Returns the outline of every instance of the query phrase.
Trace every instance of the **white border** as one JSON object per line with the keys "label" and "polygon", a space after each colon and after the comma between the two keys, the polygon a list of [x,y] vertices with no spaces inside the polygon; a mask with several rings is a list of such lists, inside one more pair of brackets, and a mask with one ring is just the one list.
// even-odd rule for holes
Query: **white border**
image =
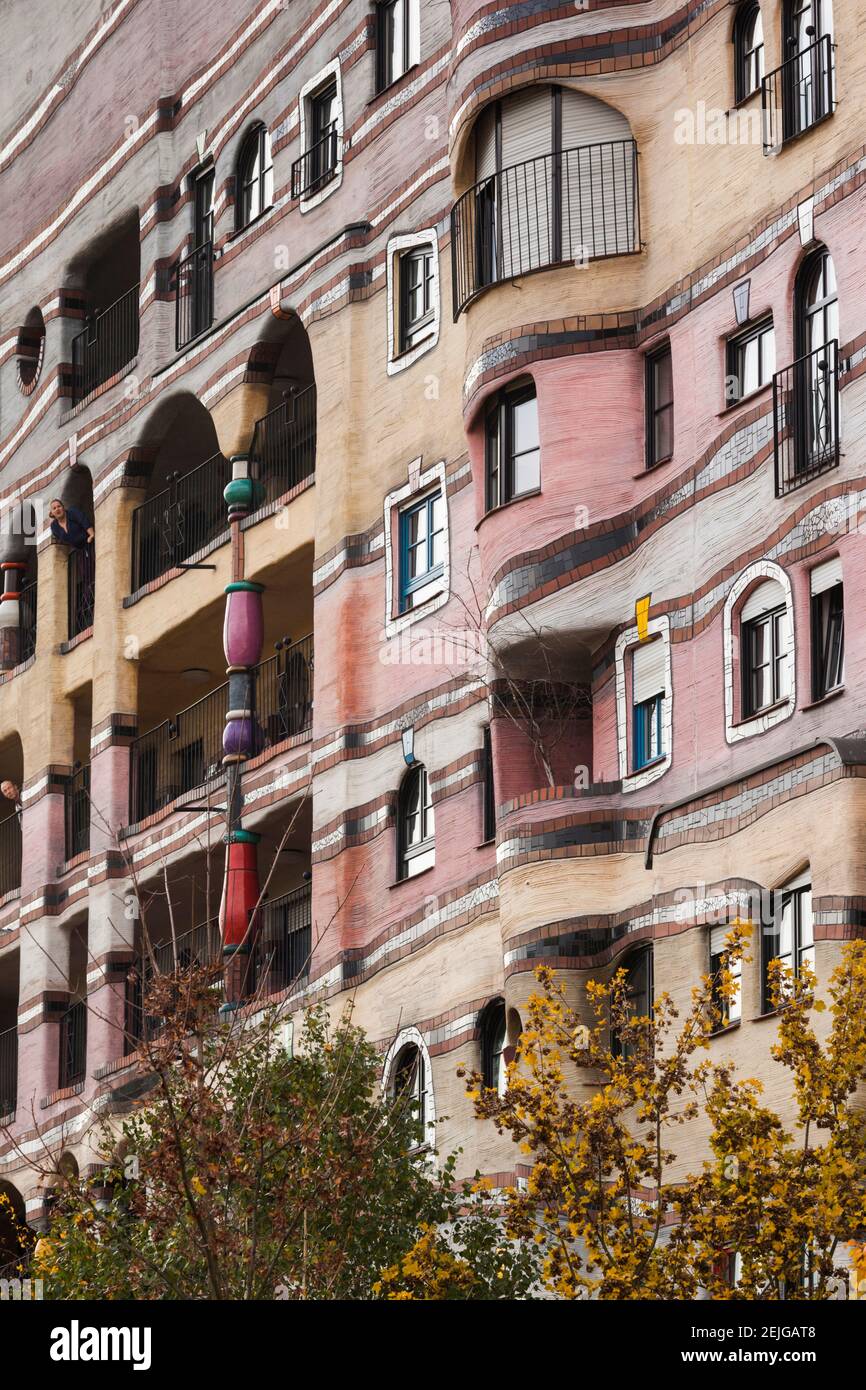
{"label": "white border", "polygon": [[382,1091],[384,1095],[390,1095],[391,1073],[395,1060],[404,1047],[411,1045],[416,1046],[423,1059],[426,1070],[425,1112],[422,1118],[425,1137],[424,1141],[431,1149],[435,1147],[435,1131],[436,1115],[431,1060],[425,1039],[416,1027],[412,1026],[400,1030],[387,1053],[383,1069]]}
{"label": "white border", "polygon": [[[794,614],[792,590],[789,576],[783,567],[770,560],[763,559],[748,566],[735,580],[726,598],[723,619],[725,702],[725,737],[729,745],[764,732],[787,719],[794,713],[796,702],[796,672]],[[758,714],[747,720],[734,724],[734,687],[735,667],[739,667],[739,661],[734,660],[732,617],[734,606],[745,591],[760,579],[772,579],[779,583],[783,590],[788,618],[789,642],[787,657],[791,690],[784,704],[765,714]]]}
{"label": "white border", "polygon": [[322,189],[309,198],[301,195],[299,205],[302,214],[312,210],[339,188],[343,179],[344,129],[344,117],[342,83],[340,61],[338,57],[320,71],[316,76],[305,84],[299,95],[298,115],[300,134],[300,152],[303,156],[307,151],[307,102],[325,83],[329,77],[336,76],[337,162],[333,176]]}
{"label": "white border", "polygon": [[659,636],[665,646],[665,694],[662,699],[661,730],[663,757],[643,769],[629,773],[628,707],[626,693],[625,656],[627,650],[641,643],[637,626],[622,632],[617,640],[615,651],[615,673],[619,770],[623,792],[638,790],[655,781],[668,771],[672,760],[672,717],[673,695],[671,669],[670,620],[667,614],[648,621],[647,638]]}
{"label": "white border", "polygon": [[[413,484],[413,472],[423,461],[418,457],[409,467],[410,480],[387,495],[384,502],[385,608],[384,639],[392,638],[416,621],[427,619],[447,602],[450,596],[450,533],[446,479],[446,461],[442,459],[419,475],[417,485]],[[395,561],[392,537],[392,515],[395,509],[402,509],[401,504],[411,498],[421,501],[425,492],[431,491],[437,482],[440,486],[445,508],[445,517],[442,591],[419,606],[404,613],[393,614],[399,602],[399,595],[395,586],[399,584],[399,555]]]}
{"label": "white border", "polygon": [[[386,251],[387,279],[387,313],[388,347],[387,372],[390,377],[410,366],[419,358],[438,344],[441,324],[441,299],[438,233],[434,227],[417,232],[394,237],[389,240]],[[432,246],[434,257],[434,274],[432,287],[433,321],[431,333],[413,348],[403,353],[398,352],[399,319],[399,275],[397,267],[400,255],[407,250],[426,245]]]}

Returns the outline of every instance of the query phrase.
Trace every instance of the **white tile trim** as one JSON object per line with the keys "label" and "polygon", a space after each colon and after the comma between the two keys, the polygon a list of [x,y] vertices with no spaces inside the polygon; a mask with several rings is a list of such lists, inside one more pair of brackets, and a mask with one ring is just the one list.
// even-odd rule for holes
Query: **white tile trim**
{"label": "white tile trim", "polygon": [[[450,531],[446,479],[446,461],[442,459],[418,476],[417,486],[413,482],[413,474],[423,461],[419,458],[409,465],[409,481],[386,495],[384,507],[385,587],[385,618],[383,635],[386,640],[396,636],[413,623],[426,620],[447,602],[450,596]],[[415,609],[394,615],[399,585],[399,555],[395,557],[392,536],[393,511],[402,509],[402,504],[411,498],[421,500],[425,492],[431,491],[437,482],[440,486],[445,510],[445,519],[442,591]]]}
{"label": "white tile trim", "polygon": [[299,204],[301,214],[311,211],[338,189],[342,182],[344,145],[344,116],[342,82],[340,61],[338,57],[324,67],[318,74],[304,85],[299,95],[298,114],[300,133],[300,154],[307,152],[307,109],[309,100],[333,75],[336,79],[337,161],[334,174],[324,187],[310,197],[301,196]]}
{"label": "white tile trim", "polygon": [[[414,233],[393,237],[388,241],[386,253],[387,277],[387,373],[392,376],[413,365],[416,360],[436,346],[439,340],[441,320],[441,296],[438,234],[435,228],[428,228]],[[398,353],[397,341],[398,337],[399,276],[397,267],[400,255],[406,250],[431,244],[434,254],[434,275],[432,287],[433,311],[433,326],[431,334],[412,349],[404,353]]]}
{"label": "white tile trim", "polygon": [[[762,559],[747,567],[735,580],[726,598],[723,619],[725,702],[725,737],[729,745],[764,732],[787,719],[793,714],[796,704],[796,676],[794,610],[790,579],[784,568],[770,560]],[[734,725],[734,681],[740,670],[739,660],[734,662],[732,612],[745,590],[761,579],[775,579],[783,589],[788,617],[789,642],[788,657],[790,686],[789,696],[783,705],[765,714],[758,714],[747,720]]]}
{"label": "white tile trim", "polygon": [[637,626],[633,626],[618,636],[615,651],[615,676],[619,773],[624,793],[639,790],[654,782],[668,771],[672,758],[672,717],[673,695],[671,667],[670,620],[667,614],[648,621],[647,637],[659,636],[665,645],[665,694],[662,701],[662,742],[665,756],[650,766],[633,773],[629,771],[629,710],[626,695],[625,657],[628,650],[641,642]]}
{"label": "white tile trim", "polygon": [[425,1069],[425,1112],[423,1118],[425,1141],[432,1147],[435,1142],[435,1127],[436,1117],[431,1060],[425,1039],[416,1027],[412,1026],[400,1030],[389,1049],[384,1063],[382,1088],[385,1095],[389,1094],[392,1068],[399,1053],[405,1046],[414,1045],[422,1056]]}

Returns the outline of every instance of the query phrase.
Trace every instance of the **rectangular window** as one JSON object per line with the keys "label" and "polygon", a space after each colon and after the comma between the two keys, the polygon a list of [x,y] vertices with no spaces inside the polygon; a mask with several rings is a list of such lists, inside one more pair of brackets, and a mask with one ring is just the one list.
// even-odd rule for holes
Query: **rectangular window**
{"label": "rectangular window", "polygon": [[783,607],[767,613],[742,625],[743,669],[743,694],[744,716],[749,717],[786,699],[790,692],[789,623],[787,609]]}
{"label": "rectangular window", "polygon": [[772,961],[777,960],[798,979],[805,964],[814,970],[815,958],[812,913],[811,883],[798,882],[785,890],[772,894],[771,914],[769,920],[763,923],[762,980],[762,1006],[765,1012],[775,1007],[770,988],[769,967]]}
{"label": "rectangular window", "polygon": [[752,394],[771,381],[775,370],[775,349],[774,330],[772,320],[766,320],[727,342],[727,355],[726,404],[734,403]]}
{"label": "rectangular window", "polygon": [[304,192],[315,191],[332,177],[337,165],[337,85],[334,79],[309,99],[309,137],[308,160]]}
{"label": "rectangular window", "polygon": [[673,394],[671,350],[669,344],[646,358],[646,467],[651,467],[670,458],[673,452]]}
{"label": "rectangular window", "polygon": [[417,0],[388,0],[377,5],[377,91],[382,91],[403,75],[411,66],[419,61],[419,24],[420,8]]}
{"label": "rectangular window", "polygon": [[713,983],[713,1002],[720,1011],[722,1016],[719,1027],[725,1027],[741,1019],[742,1004],[741,989],[741,961],[737,961],[730,966],[730,972],[734,982],[735,992],[728,1000],[723,1000],[720,992],[721,974],[726,947],[726,939],[730,930],[729,924],[711,928],[709,945],[710,957],[710,973]]}
{"label": "rectangular window", "polygon": [[663,756],[661,714],[662,716],[662,696],[658,695],[634,706],[634,770],[637,771],[653,763]]}
{"label": "rectangular window", "polygon": [[841,574],[841,560],[835,559],[815,568],[810,574],[812,634],[812,699],[818,700],[842,686],[844,681],[844,595]]}
{"label": "rectangular window", "polygon": [[495,838],[496,829],[494,777],[491,732],[489,726],[483,730],[483,838],[485,843]]}
{"label": "rectangular window", "polygon": [[529,384],[500,394],[488,413],[486,423],[486,510],[490,510],[517,497],[539,491],[540,485],[540,456],[537,400],[534,385]]}
{"label": "rectangular window", "polygon": [[399,349],[400,353],[409,351],[434,333],[434,291],[435,267],[434,249],[430,244],[406,251],[399,256],[400,315],[399,330]]}
{"label": "rectangular window", "polygon": [[441,591],[444,571],[445,505],[442,491],[437,491],[401,513],[399,518],[400,536],[400,612],[411,611]]}

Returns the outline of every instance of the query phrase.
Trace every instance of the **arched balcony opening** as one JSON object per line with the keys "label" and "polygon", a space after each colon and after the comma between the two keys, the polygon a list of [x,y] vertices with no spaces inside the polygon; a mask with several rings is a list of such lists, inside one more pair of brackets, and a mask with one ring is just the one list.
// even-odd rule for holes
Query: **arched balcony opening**
{"label": "arched balcony opening", "polygon": [[192,394],[184,393],[172,397],[156,411],[147,429],[141,452],[152,455],[152,461],[135,464],[136,472],[149,474],[145,499],[134,511],[132,525],[132,592],[136,592],[172,569],[188,563],[199,552],[229,532],[223,492],[231,477],[231,467],[220,451],[214,424],[206,408]]}
{"label": "arched balcony opening", "polygon": [[80,292],[85,326],[72,340],[72,405],[81,403],[103,384],[122,375],[136,357],[139,344],[139,306],[140,250],[139,214],[137,207],[94,240],[69,268],[67,279]]}
{"label": "arched balcony opening", "polygon": [[454,317],[475,297],[490,286],[539,270],[567,264],[582,265],[593,259],[633,253],[640,249],[637,148],[626,116],[593,96],[567,88],[538,85],[513,92],[483,109],[473,126],[468,157],[472,186],[459,198],[452,211]]}
{"label": "arched balcony opening", "polygon": [[88,469],[81,466],[68,469],[56,494],[48,499],[47,513],[53,541],[64,547],[67,557],[67,636],[70,641],[91,629],[94,621],[96,568],[95,563],[95,533],[92,478]]}
{"label": "arched balcony opening", "polygon": [[31,500],[17,503],[4,515],[0,537],[0,569],[3,581],[0,596],[0,670],[11,670],[35,656],[36,638],[38,561],[37,546],[39,528],[37,507]]}
{"label": "arched balcony opening", "polygon": [[[15,1113],[17,1102],[17,1081],[18,1047],[17,1020],[19,997],[20,952],[16,950],[5,953],[0,961],[0,1120]],[[5,1262],[0,1253],[0,1267]]]}
{"label": "arched balcony opening", "polygon": [[524,636],[521,643],[499,653],[491,685],[491,736],[496,804],[501,805],[541,788],[573,787],[578,790],[588,787],[592,776],[593,746],[591,671],[589,654],[567,635],[548,632]]}
{"label": "arched balcony opening", "polygon": [[250,451],[251,474],[260,485],[260,504],[275,502],[314,474],[316,457],[317,410],[314,368],[309,338],[300,319],[294,314],[279,337],[260,345],[259,352],[262,363],[271,362],[267,409],[256,424]]}
{"label": "arched balcony opening", "polygon": [[797,360],[774,375],[774,441],[777,496],[785,495],[818,475],[838,466],[840,457],[840,412],[839,303],[834,262],[826,247],[820,245],[804,259],[797,276],[794,293],[794,338]]}

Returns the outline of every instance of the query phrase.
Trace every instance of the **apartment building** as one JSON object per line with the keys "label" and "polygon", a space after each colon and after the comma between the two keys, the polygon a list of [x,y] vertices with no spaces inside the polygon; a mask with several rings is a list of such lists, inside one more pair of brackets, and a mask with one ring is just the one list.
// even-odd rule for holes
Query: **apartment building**
{"label": "apartment building", "polygon": [[[0,1188],[36,1229],[51,1195],[34,1162],[45,1148],[82,1173],[94,1169],[93,1114],[127,1106],[140,1076],[142,931],[161,962],[226,958],[226,1007],[257,998],[355,1004],[355,1018],[381,1047],[385,1086],[413,1085],[437,1146],[503,1183],[524,1172],[512,1142],[475,1120],[455,1068],[468,1061],[495,1083],[516,1040],[538,961],[556,966],[578,1004],[586,981],[626,968],[637,1008],[663,989],[685,1002],[738,914],[761,924],[728,1028],[712,1043],[788,1102],[768,1054],[777,1028],[764,990],[768,961],[812,962],[823,980],[866,921],[865,644],[854,619],[866,590],[866,168],[864,23],[855,0],[584,0],[389,0],[115,0],[100,7],[77,1],[58,7],[6,6],[7,74],[0,100],[0,568],[0,1114]],[[700,1160],[702,1134],[683,1133],[682,1170]]]}

